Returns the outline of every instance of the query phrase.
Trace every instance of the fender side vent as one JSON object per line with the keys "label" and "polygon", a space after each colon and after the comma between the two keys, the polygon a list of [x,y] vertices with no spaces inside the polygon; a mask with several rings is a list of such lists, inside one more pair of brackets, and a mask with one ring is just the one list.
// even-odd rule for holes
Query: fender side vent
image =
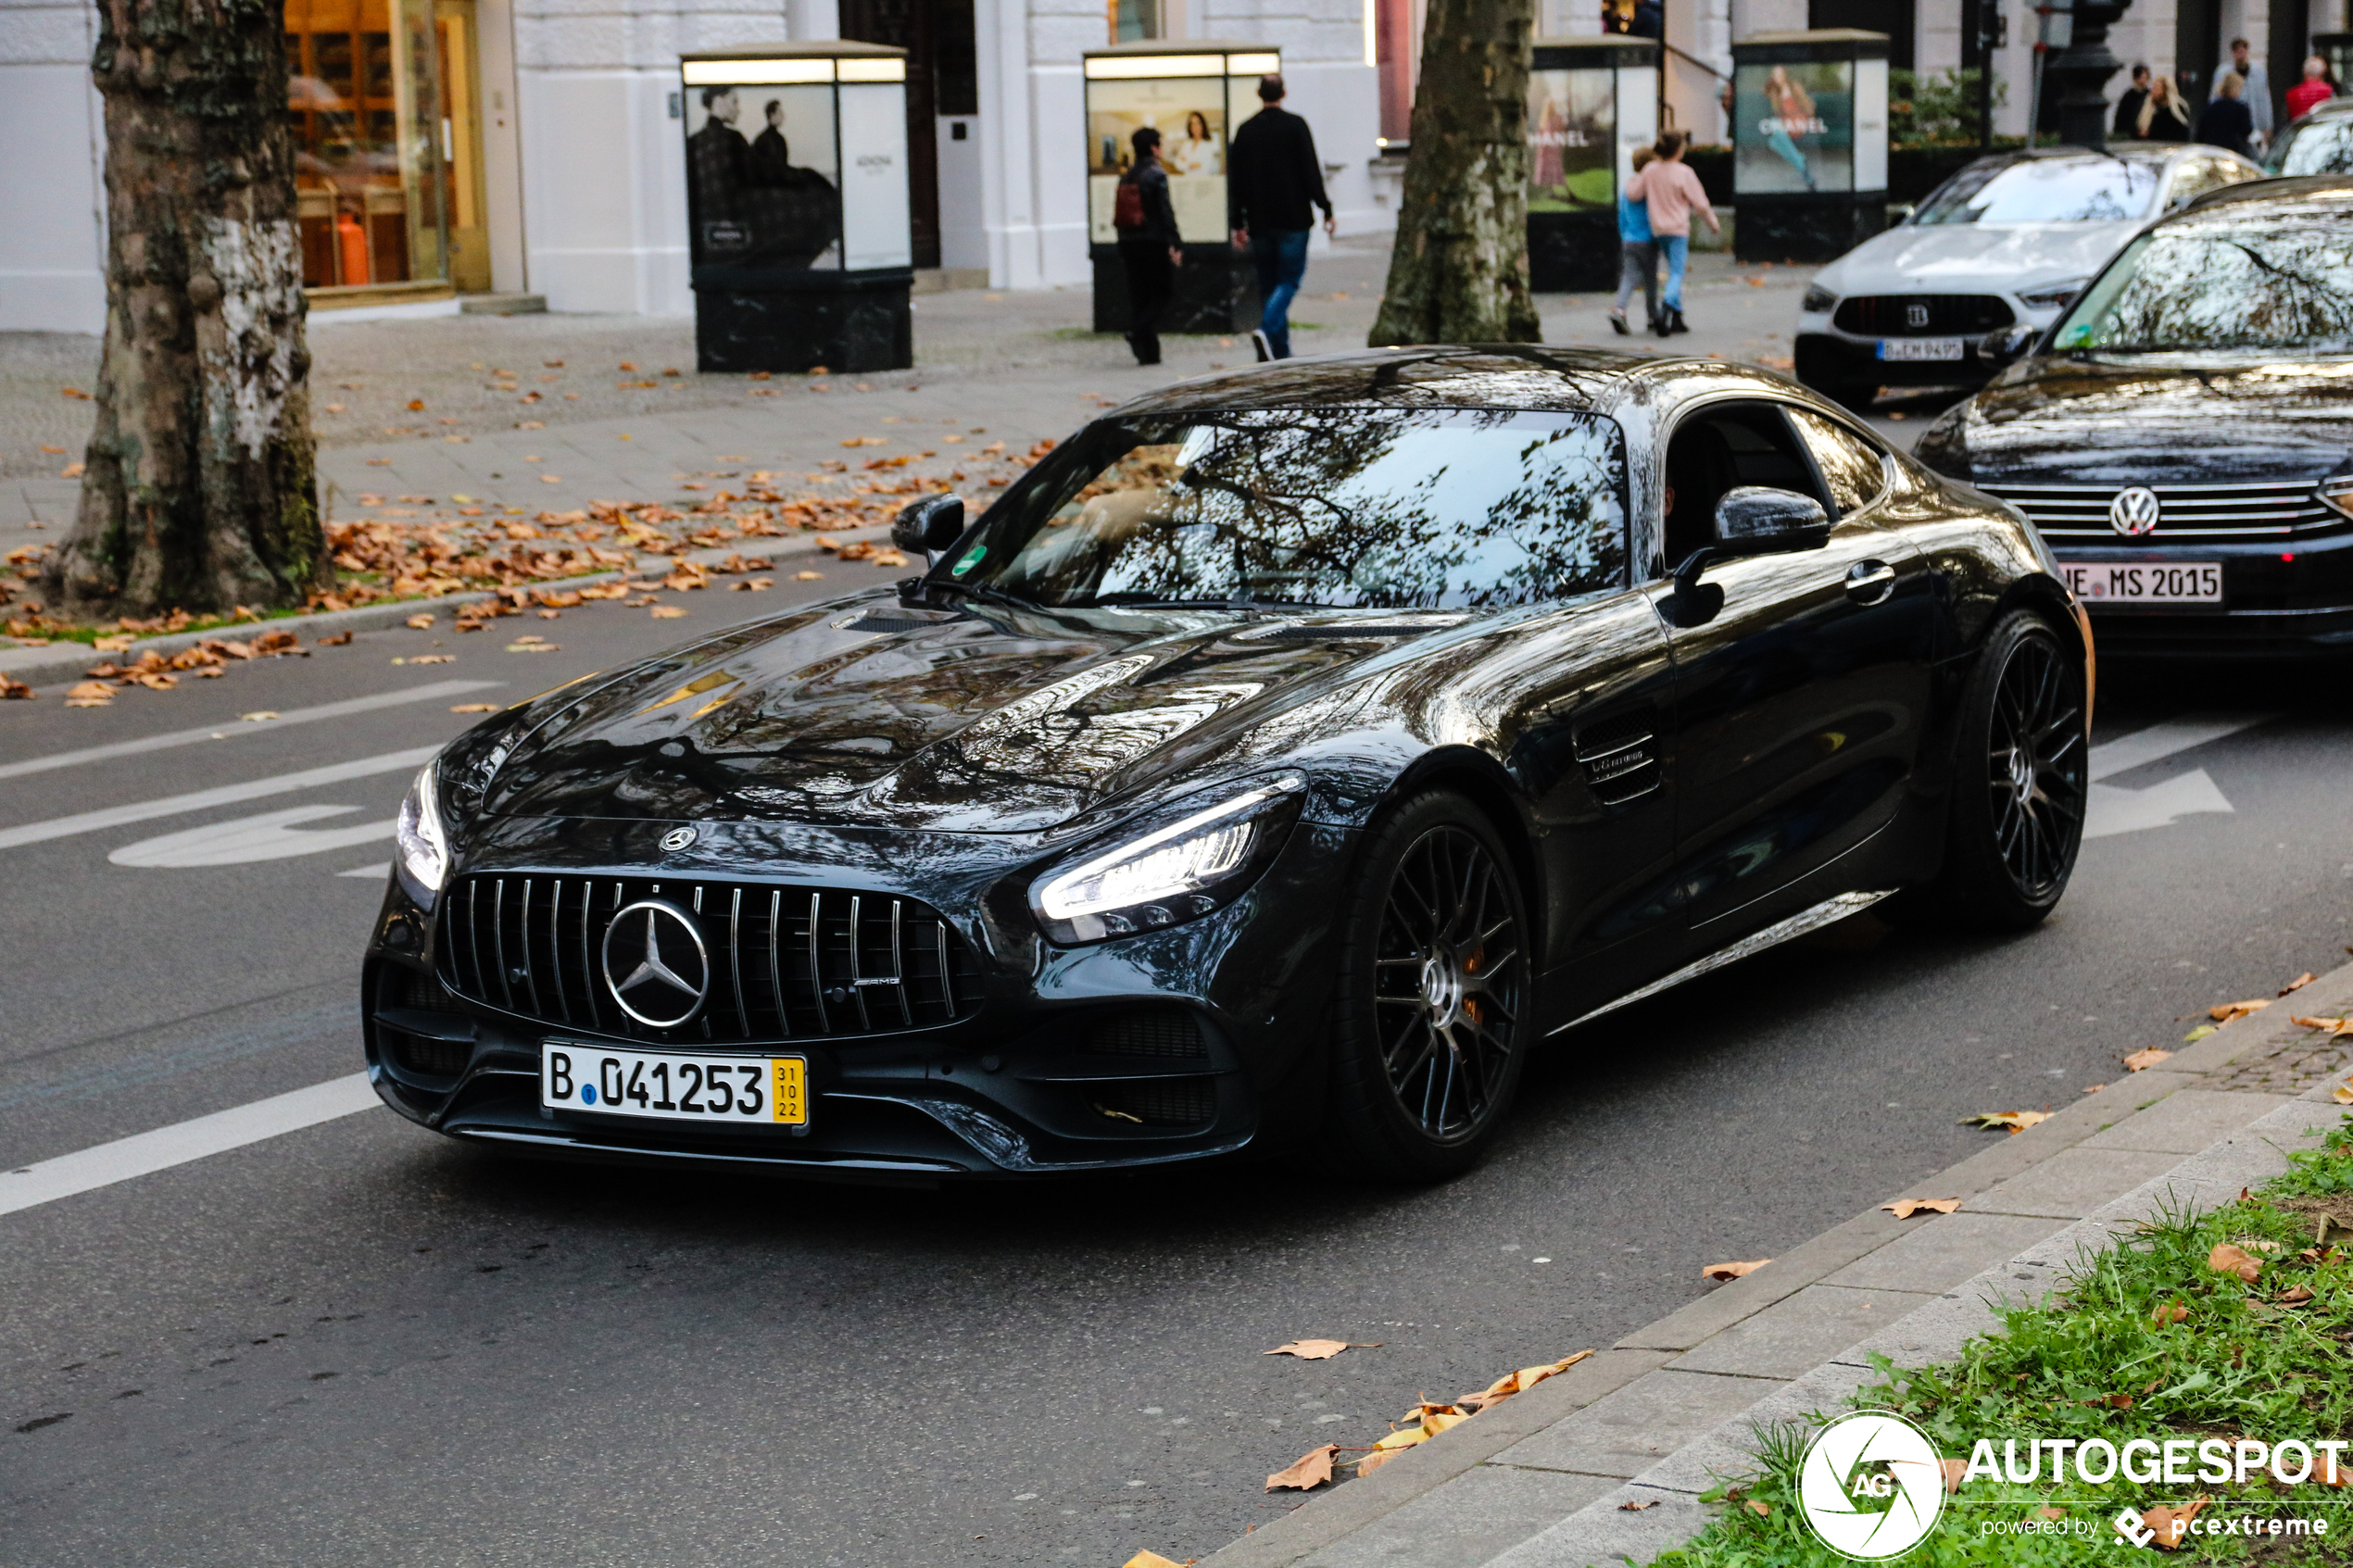
{"label": "fender side vent", "polygon": [[1637,711],[1600,720],[1578,731],[1576,758],[1595,797],[1604,805],[1624,805],[1658,789],[1663,778],[1653,716]]}

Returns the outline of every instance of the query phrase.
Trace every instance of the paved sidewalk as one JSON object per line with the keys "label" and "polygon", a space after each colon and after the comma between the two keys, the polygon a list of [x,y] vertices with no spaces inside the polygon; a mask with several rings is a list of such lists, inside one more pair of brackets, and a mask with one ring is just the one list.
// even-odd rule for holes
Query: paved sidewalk
{"label": "paved sidewalk", "polygon": [[1863,1213],[1634,1334],[1595,1357],[1412,1449],[1374,1474],[1321,1496],[1205,1560],[1220,1568],[1614,1568],[1627,1558],[1642,1564],[1695,1535],[1709,1516],[1698,1495],[1753,1468],[1754,1428],[1831,1409],[1871,1376],[1870,1352],[1913,1366],[1953,1358],[1968,1339],[1998,1326],[1989,1301],[2040,1298],[2085,1248],[2097,1248],[2168,1203],[2209,1207],[2284,1168],[2285,1151],[2337,1119],[2329,1090],[2353,1065],[2353,1048],[2290,1022],[2291,1015],[2337,1016],[2353,1008],[2351,964],[2108,1086],[1896,1197],[1963,1198],[1958,1212],[1898,1221],[1882,1209]]}

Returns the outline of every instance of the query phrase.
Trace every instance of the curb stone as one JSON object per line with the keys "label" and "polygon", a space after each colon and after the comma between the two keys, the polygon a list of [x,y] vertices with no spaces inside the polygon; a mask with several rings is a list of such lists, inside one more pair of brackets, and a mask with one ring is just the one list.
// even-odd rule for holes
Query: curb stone
{"label": "curb stone", "polygon": [[[1870,1378],[1873,1352],[1905,1367],[1953,1359],[1969,1339],[1998,1328],[1994,1304],[2039,1299],[2076,1261],[2165,1206],[2212,1207],[2285,1169],[2287,1151],[2335,1119],[2329,1076],[2297,1098],[2223,1089],[2268,1057],[2301,1048],[2308,1033],[2288,1017],[2353,1010],[2353,963],[2252,1014],[1911,1187],[1965,1198],[1957,1214],[1899,1221],[1880,1209],[1858,1215],[1622,1339],[1603,1354],[1411,1449],[1373,1475],[1326,1493],[1202,1560],[1214,1568],[1615,1568],[1628,1558],[1642,1564],[1694,1537],[1713,1517],[1698,1495],[1753,1467],[1756,1430],[1832,1409]],[[1862,1316],[1865,1302],[1893,1321],[1881,1328]]]}
{"label": "curb stone", "polygon": [[[136,639],[127,656],[134,658],[150,650],[169,657],[208,638],[237,638],[265,630],[285,629],[313,635],[379,630],[398,626],[417,612],[486,602],[498,596],[494,589],[393,600],[340,610],[280,617],[205,631],[160,634]],[[119,654],[98,654],[88,644],[68,642],[0,649],[0,672],[39,686],[44,675],[51,684],[80,677],[80,667],[96,659],[126,657]],[[775,560],[823,553],[811,535],[768,540],[756,538],[736,546],[642,558],[632,573],[641,575],[686,559],[708,567],[746,552]],[[534,581],[528,586],[561,591],[610,583],[624,575],[617,571]],[[878,542],[887,538],[887,524],[855,530],[827,531],[827,536],[844,543]]]}

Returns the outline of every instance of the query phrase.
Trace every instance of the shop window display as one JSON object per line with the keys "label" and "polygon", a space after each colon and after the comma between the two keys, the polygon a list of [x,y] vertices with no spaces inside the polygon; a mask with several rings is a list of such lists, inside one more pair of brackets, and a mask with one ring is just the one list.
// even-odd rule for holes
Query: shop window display
{"label": "shop window display", "polygon": [[447,274],[440,88],[432,0],[286,0],[290,125],[296,146],[297,202],[306,286],[316,290],[445,281]]}

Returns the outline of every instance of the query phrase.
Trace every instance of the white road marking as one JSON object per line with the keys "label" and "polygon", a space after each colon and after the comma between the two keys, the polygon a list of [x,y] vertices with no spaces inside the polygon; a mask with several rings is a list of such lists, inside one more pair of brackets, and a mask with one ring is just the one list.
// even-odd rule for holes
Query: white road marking
{"label": "white road marking", "polygon": [[147,820],[421,767],[441,749],[439,746],[428,746],[249,782],[0,829],[0,849],[99,831]]}
{"label": "white road marking", "polygon": [[242,735],[266,734],[290,725],[372,711],[415,702],[431,701],[498,686],[506,683],[490,681],[449,680],[395,692],[284,711],[272,721],[250,723],[233,721],[0,764],[0,780],[156,750]]}
{"label": "white road marking", "polygon": [[336,873],[337,877],[377,880],[382,881],[388,877],[392,869],[390,861],[349,869]]}
{"label": "white road marking", "polygon": [[2265,722],[2274,714],[2259,713],[2250,715],[2192,715],[2170,720],[2090,748],[2088,776],[2095,783]]}
{"label": "white road marking", "polygon": [[2273,715],[2261,713],[2253,715],[2195,715],[2173,719],[2090,748],[2088,759],[2089,789],[2083,837],[2093,839],[2171,825],[2181,817],[2199,813],[2233,813],[2234,809],[2202,768],[2140,790],[2105,784],[2097,781],[2138,768],[2259,724]]}
{"label": "white road marking", "polygon": [[217,867],[291,858],[345,848],[394,836],[396,818],[326,830],[298,831],[292,824],[351,813],[362,809],[355,806],[313,806],[294,808],[228,821],[141,841],[114,850],[107,859],[118,866],[146,868]]}
{"label": "white road marking", "polygon": [[7,1214],[141,1176],[376,1107],[381,1103],[363,1072],[0,1173],[0,1214]]}

